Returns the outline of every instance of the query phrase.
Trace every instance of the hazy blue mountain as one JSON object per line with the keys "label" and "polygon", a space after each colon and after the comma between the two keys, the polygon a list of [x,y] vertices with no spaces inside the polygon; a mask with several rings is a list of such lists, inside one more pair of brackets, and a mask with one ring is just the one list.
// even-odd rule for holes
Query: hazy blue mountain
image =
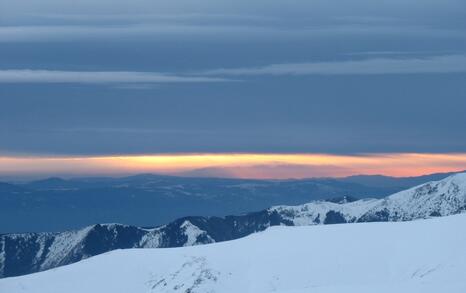
{"label": "hazy blue mountain", "polygon": [[12,184],[4,183],[0,182],[0,194],[3,193],[12,193],[21,192],[25,191],[25,189],[21,187]]}
{"label": "hazy blue mountain", "polygon": [[445,178],[451,175],[464,172],[466,171],[458,171],[460,172],[437,173],[414,177],[394,177],[379,175],[361,175],[351,176],[339,179],[338,180],[343,182],[347,182],[356,183],[368,186],[377,187],[408,187],[417,185],[422,184],[426,182],[433,181],[437,181]]}
{"label": "hazy blue mountain", "polygon": [[[411,183],[430,181],[431,175],[408,179],[384,177],[384,181],[396,181],[400,184],[380,184],[380,177],[375,183],[372,176],[364,176],[336,179],[268,180],[255,180],[208,178],[191,178],[145,174],[120,178],[103,177],[70,179],[50,178],[20,185],[6,184],[0,185],[0,233],[51,231],[62,231],[99,223],[119,222],[139,226],[148,226],[161,225],[185,216],[221,216],[256,211],[276,205],[296,205],[315,200],[347,196],[358,198],[380,198],[415,185]],[[448,174],[438,174],[438,178]]]}
{"label": "hazy blue mountain", "polygon": [[90,178],[66,180],[54,178],[33,182],[19,186],[17,190],[0,192],[0,232],[63,231],[97,223],[120,222],[140,226],[160,225],[184,216],[222,216],[254,211],[281,204],[295,205],[319,199],[325,199],[342,196],[369,197],[382,197],[397,190],[392,188],[382,188],[366,186],[354,183],[325,179],[267,181],[261,180],[249,180],[206,178],[188,178],[152,175],[140,175],[122,178]]}

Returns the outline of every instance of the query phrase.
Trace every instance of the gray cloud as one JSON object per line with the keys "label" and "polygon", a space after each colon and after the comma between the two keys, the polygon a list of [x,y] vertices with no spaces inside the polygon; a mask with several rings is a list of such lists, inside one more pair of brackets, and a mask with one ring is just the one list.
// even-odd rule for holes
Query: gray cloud
{"label": "gray cloud", "polygon": [[303,0],[294,0],[284,6],[281,0],[251,1],[239,0],[234,2],[205,0],[195,1],[136,0],[130,2],[121,0],[74,1],[72,6],[67,1],[51,0],[38,1],[30,0],[17,1],[12,0],[1,0],[0,5],[0,42],[68,40],[85,39],[96,37],[111,37],[115,38],[152,35],[163,36],[188,36],[206,34],[215,39],[237,37],[247,39],[251,36],[271,39],[282,38],[305,38],[320,36],[328,38],[329,34],[344,37],[350,34],[401,36],[406,35],[464,39],[465,15],[462,0],[426,0],[421,2],[414,0],[399,0],[376,2],[365,0],[357,0],[337,5],[324,0],[309,1]]}
{"label": "gray cloud", "polygon": [[70,6],[70,1],[56,0],[45,0],[41,1],[29,0],[2,0],[4,10],[10,14],[31,13],[31,12],[42,13],[53,11],[64,13],[68,12],[89,14],[105,12],[110,13],[170,13],[181,11],[185,13],[201,12],[217,13],[234,12],[243,14],[260,11],[265,14],[285,14],[294,13],[313,16],[318,15],[331,9],[338,18],[344,15],[359,16],[389,15],[394,12],[398,12],[403,9],[411,14],[427,15],[432,12],[461,13],[451,7],[459,7],[463,4],[462,0],[425,0],[421,2],[414,0],[397,0],[376,2],[368,0],[357,0],[335,4],[325,0],[308,1],[304,0],[292,0],[286,5],[280,0],[262,0],[254,1],[238,0],[233,2],[222,0],[201,0],[197,1],[181,0],[176,1],[166,0],[134,0],[130,2],[123,0],[86,0],[74,1]]}
{"label": "gray cloud", "polygon": [[30,16],[34,22],[54,21],[59,21],[63,23],[74,23],[78,22],[83,23],[123,23],[127,22],[138,23],[149,23],[172,22],[199,22],[214,21],[222,23],[227,23],[232,21],[247,22],[254,22],[279,21],[280,19],[276,17],[270,17],[258,15],[225,14],[216,13],[216,14],[211,13],[207,14],[203,13],[191,13],[171,14],[149,13],[129,14],[125,13],[111,14],[78,14],[74,13],[62,14],[57,13],[55,14],[34,14]]}
{"label": "gray cloud", "polygon": [[166,23],[157,25],[151,24],[135,24],[103,25],[29,25],[0,27],[0,42],[38,42],[62,40],[73,40],[82,39],[105,38],[140,37],[151,35],[158,35],[172,38],[181,35],[190,36],[194,34],[199,35],[214,35],[219,33],[226,34],[238,33],[243,34],[259,33],[260,34],[267,33],[270,29],[260,28],[250,28],[243,26],[213,26],[190,24],[180,24]]}
{"label": "gray cloud", "polygon": [[0,83],[78,83],[89,84],[112,83],[163,83],[186,82],[215,82],[228,81],[225,79],[212,77],[184,76],[169,75],[161,73],[149,72],[112,71],[64,71],[42,70],[0,70]]}
{"label": "gray cloud", "polygon": [[330,62],[296,63],[275,64],[259,67],[232,68],[208,70],[200,72],[195,76],[177,75],[152,72],[108,71],[65,71],[43,70],[0,70],[0,83],[79,83],[86,84],[121,83],[124,87],[134,83],[143,85],[144,90],[151,83],[196,82],[215,82],[230,81],[220,76],[271,75],[367,75],[390,74],[451,73],[466,72],[466,55],[447,55],[422,58],[391,59],[383,58]]}
{"label": "gray cloud", "polygon": [[430,73],[445,73],[466,72],[466,55],[447,55],[445,56],[438,56],[423,58],[413,58],[401,59],[379,58],[360,60],[341,61],[329,62],[295,63],[273,64],[260,67],[232,68],[225,68],[205,71],[200,73],[203,75],[296,75],[335,75],[358,74],[407,74]]}
{"label": "gray cloud", "polygon": [[248,40],[253,36],[258,40],[296,39],[300,40],[311,38],[347,37],[348,35],[373,36],[385,35],[390,36],[411,36],[415,37],[426,36],[430,38],[453,39],[465,40],[463,30],[436,28],[417,25],[405,25],[401,26],[393,25],[347,24],[320,23],[316,24],[301,24],[297,26],[285,23],[275,24],[249,24],[237,19],[235,23],[221,23],[209,21],[201,23],[187,23],[178,21],[157,23],[132,23],[92,24],[84,23],[72,24],[16,25],[0,26],[0,42],[43,42],[67,40],[74,41],[107,38],[111,39],[132,38],[141,38],[152,36],[174,39],[182,37],[191,39],[195,37],[205,36],[217,40],[243,39]]}

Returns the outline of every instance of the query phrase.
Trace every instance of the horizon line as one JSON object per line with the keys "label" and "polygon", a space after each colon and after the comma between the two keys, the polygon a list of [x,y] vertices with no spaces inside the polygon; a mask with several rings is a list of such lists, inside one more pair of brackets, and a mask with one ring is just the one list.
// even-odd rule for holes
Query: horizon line
{"label": "horizon line", "polygon": [[325,154],[319,153],[284,153],[280,154],[262,153],[193,153],[189,154],[167,154],[111,156],[13,156],[0,156],[0,176],[16,176],[27,175],[44,176],[62,174],[69,174],[74,176],[103,175],[113,175],[151,173],[189,177],[245,178],[256,179],[294,179],[325,177],[344,177],[364,174],[397,177],[409,177],[435,173],[443,173],[455,171],[466,170],[466,153],[378,153],[351,155]]}

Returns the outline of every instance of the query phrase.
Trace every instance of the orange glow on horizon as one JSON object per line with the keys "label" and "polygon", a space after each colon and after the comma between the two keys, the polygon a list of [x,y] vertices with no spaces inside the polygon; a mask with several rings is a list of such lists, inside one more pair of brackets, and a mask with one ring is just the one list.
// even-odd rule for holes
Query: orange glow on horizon
{"label": "orange glow on horizon", "polygon": [[241,178],[270,178],[274,179],[287,178],[326,177],[339,177],[360,174],[379,174],[393,176],[416,176],[424,174],[439,172],[460,171],[466,169],[466,153],[452,154],[428,154],[406,153],[381,154],[344,155],[322,154],[228,154],[167,154],[124,156],[72,157],[0,157],[0,174],[10,175],[33,174],[66,174],[85,175],[94,174],[110,175],[144,173],[153,173],[176,174],[201,169],[212,169],[211,174],[215,175],[215,171],[224,170],[218,177],[223,176]]}

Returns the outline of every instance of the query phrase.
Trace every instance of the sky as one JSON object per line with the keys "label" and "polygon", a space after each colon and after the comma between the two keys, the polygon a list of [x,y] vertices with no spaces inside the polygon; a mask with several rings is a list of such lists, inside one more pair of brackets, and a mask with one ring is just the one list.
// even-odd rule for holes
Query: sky
{"label": "sky", "polygon": [[[17,174],[116,174],[146,172],[180,173],[194,169],[221,176],[285,178],[360,174],[415,175],[419,173],[465,169],[466,145],[466,5],[463,0],[321,1],[276,0],[238,1],[83,0],[79,1],[51,0],[0,0],[0,175]],[[385,159],[388,155],[397,158],[396,169]],[[192,167],[192,156],[201,155],[201,162]],[[370,157],[373,163],[362,165],[355,163]],[[210,161],[226,157],[230,158],[214,165]],[[160,158],[172,158],[161,165]],[[115,158],[126,163],[114,165]]]}

